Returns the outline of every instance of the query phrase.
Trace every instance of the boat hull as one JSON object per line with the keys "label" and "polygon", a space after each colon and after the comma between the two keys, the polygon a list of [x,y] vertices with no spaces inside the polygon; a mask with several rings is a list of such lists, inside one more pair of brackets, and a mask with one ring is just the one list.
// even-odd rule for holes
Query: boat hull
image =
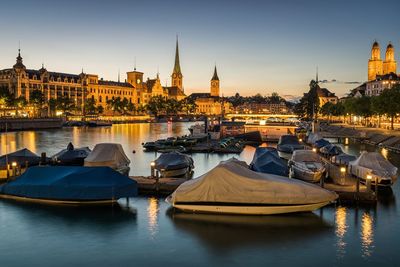
{"label": "boat hull", "polygon": [[42,199],[30,198],[18,196],[2,194],[0,194],[0,198],[13,200],[23,202],[35,203],[49,205],[57,205],[78,206],[96,206],[107,205],[111,205],[117,202],[117,199],[101,200],[60,200]]}
{"label": "boat hull", "polygon": [[162,177],[176,177],[189,176],[190,172],[191,172],[191,168],[190,167],[186,167],[184,168],[172,170],[163,170],[165,171],[159,170]]}
{"label": "boat hull", "polygon": [[323,203],[307,204],[303,205],[277,206],[246,206],[238,205],[240,206],[208,205],[201,205],[179,204],[173,203],[172,206],[177,209],[181,210],[185,212],[196,213],[203,213],[226,214],[254,215],[269,215],[291,213],[306,212],[310,212],[320,208],[331,203],[329,202],[321,202]]}
{"label": "boat hull", "polygon": [[319,182],[323,174],[324,170],[320,170],[315,172],[307,171],[300,169],[295,166],[292,166],[292,170],[293,178],[299,179],[305,181],[315,183]]}

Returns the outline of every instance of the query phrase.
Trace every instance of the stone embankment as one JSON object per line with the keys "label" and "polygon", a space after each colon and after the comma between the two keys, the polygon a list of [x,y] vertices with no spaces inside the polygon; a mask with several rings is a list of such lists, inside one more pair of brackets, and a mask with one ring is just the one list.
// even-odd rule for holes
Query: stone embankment
{"label": "stone embankment", "polygon": [[390,131],[381,129],[344,126],[330,125],[321,126],[321,132],[324,137],[335,137],[339,138],[346,137],[355,139],[363,143],[380,147],[396,153],[400,153],[400,132],[396,131]]}
{"label": "stone embankment", "polygon": [[0,117],[0,132],[11,131],[31,130],[44,129],[57,128],[61,128],[63,124],[63,120],[60,118],[21,118],[13,119],[15,118],[9,119],[1,119]]}

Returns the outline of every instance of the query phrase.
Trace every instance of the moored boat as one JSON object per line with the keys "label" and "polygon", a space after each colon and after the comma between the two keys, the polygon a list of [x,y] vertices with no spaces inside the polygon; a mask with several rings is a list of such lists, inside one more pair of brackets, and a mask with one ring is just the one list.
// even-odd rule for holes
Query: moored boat
{"label": "moored boat", "polygon": [[254,172],[247,167],[245,163],[232,159],[223,162],[205,174],[195,179],[187,181],[179,186],[173,194],[166,199],[173,207],[183,211],[189,212],[229,214],[262,215],[311,211],[329,204],[337,199],[337,194],[314,185],[297,180],[275,175]]}
{"label": "moored boat", "polygon": [[100,143],[95,146],[93,150],[89,155],[89,156],[85,158],[84,162],[84,166],[90,167],[101,166],[106,166],[111,168],[123,174],[129,174],[129,168],[130,160],[126,155],[121,145],[113,143]]}
{"label": "moored boat", "polygon": [[193,159],[189,156],[178,152],[171,152],[167,153],[163,153],[155,160],[155,164],[154,168],[160,173],[161,177],[183,177],[191,178],[192,172],[194,165]]}
{"label": "moored boat", "polygon": [[135,181],[115,171],[108,167],[93,167],[61,166],[38,166],[30,168],[23,174],[15,179],[0,186],[0,197],[32,202],[37,202],[47,204],[65,204],[70,205],[93,204],[105,204],[114,202],[120,198],[133,197],[137,195],[137,185]]}
{"label": "moored boat", "polygon": [[359,157],[356,160],[349,162],[349,169],[350,173],[360,178],[361,182],[365,183],[370,179],[371,184],[386,187],[393,185],[397,178],[397,172],[398,168],[393,165],[378,152],[369,152],[363,151]]}
{"label": "moored boat", "polygon": [[344,153],[341,147],[338,146],[333,144],[330,144],[325,146],[321,148],[320,147],[320,152],[325,155],[328,156],[334,156],[339,155]]}
{"label": "moored boat", "polygon": [[56,165],[65,166],[83,166],[84,162],[84,159],[90,154],[91,150],[87,147],[78,148],[74,148],[73,143],[68,143],[67,148],[62,150],[51,157],[51,160],[52,164]]}
{"label": "moored boat", "polygon": [[257,147],[252,160],[250,164],[250,168],[254,171],[258,172],[267,173],[283,176],[288,176],[289,171],[287,165],[284,160],[281,159],[278,154],[276,149],[271,147]]}
{"label": "moored boat", "polygon": [[317,153],[310,150],[296,150],[293,154],[291,159],[289,160],[288,164],[290,168],[291,177],[303,180],[309,182],[319,182],[321,178],[325,171],[325,167],[323,162],[321,158]]}
{"label": "moored boat", "polygon": [[337,165],[346,165],[346,167],[349,163],[350,162],[356,160],[357,158],[356,156],[344,153],[342,153],[338,155],[332,157],[332,162]]}
{"label": "moored boat", "polygon": [[282,158],[286,159],[290,159],[291,156],[295,150],[297,150],[304,149],[304,145],[300,144],[300,143],[297,137],[293,135],[284,135],[280,137],[277,147],[278,155]]}

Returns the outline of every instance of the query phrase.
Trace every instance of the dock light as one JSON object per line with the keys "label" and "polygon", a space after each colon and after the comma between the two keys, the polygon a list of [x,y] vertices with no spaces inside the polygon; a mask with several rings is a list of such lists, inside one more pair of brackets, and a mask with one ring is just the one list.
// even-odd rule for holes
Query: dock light
{"label": "dock light", "polygon": [[341,167],[340,170],[341,173],[345,173],[346,172],[346,168],[345,167]]}
{"label": "dock light", "polygon": [[366,184],[368,193],[369,192],[371,191],[371,185],[372,175],[368,174],[366,177],[367,179]]}
{"label": "dock light", "polygon": [[151,177],[154,178],[155,176],[155,164],[156,166],[155,161],[151,161],[150,165],[151,167]]}
{"label": "dock light", "polygon": [[304,141],[300,138],[299,141],[300,142]]}
{"label": "dock light", "polygon": [[312,148],[313,153],[314,152],[317,152],[317,149],[316,148]]}
{"label": "dock light", "polygon": [[14,167],[18,166],[17,165],[17,162],[12,162],[11,166]]}
{"label": "dock light", "polygon": [[151,167],[155,167],[155,161],[152,161],[150,164]]}

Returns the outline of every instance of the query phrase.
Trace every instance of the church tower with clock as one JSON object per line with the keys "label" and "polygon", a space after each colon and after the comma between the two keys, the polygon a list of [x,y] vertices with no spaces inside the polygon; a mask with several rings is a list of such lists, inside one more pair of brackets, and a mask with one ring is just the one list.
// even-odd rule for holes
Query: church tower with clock
{"label": "church tower with clock", "polygon": [[214,72],[213,76],[211,80],[210,92],[210,96],[215,97],[219,97],[220,95],[220,83],[219,78],[217,72],[216,66],[215,65]]}
{"label": "church tower with clock", "polygon": [[183,91],[183,76],[181,72],[181,70],[179,58],[178,37],[176,41],[176,47],[175,62],[173,72],[171,76],[172,80],[172,87],[176,87]]}

